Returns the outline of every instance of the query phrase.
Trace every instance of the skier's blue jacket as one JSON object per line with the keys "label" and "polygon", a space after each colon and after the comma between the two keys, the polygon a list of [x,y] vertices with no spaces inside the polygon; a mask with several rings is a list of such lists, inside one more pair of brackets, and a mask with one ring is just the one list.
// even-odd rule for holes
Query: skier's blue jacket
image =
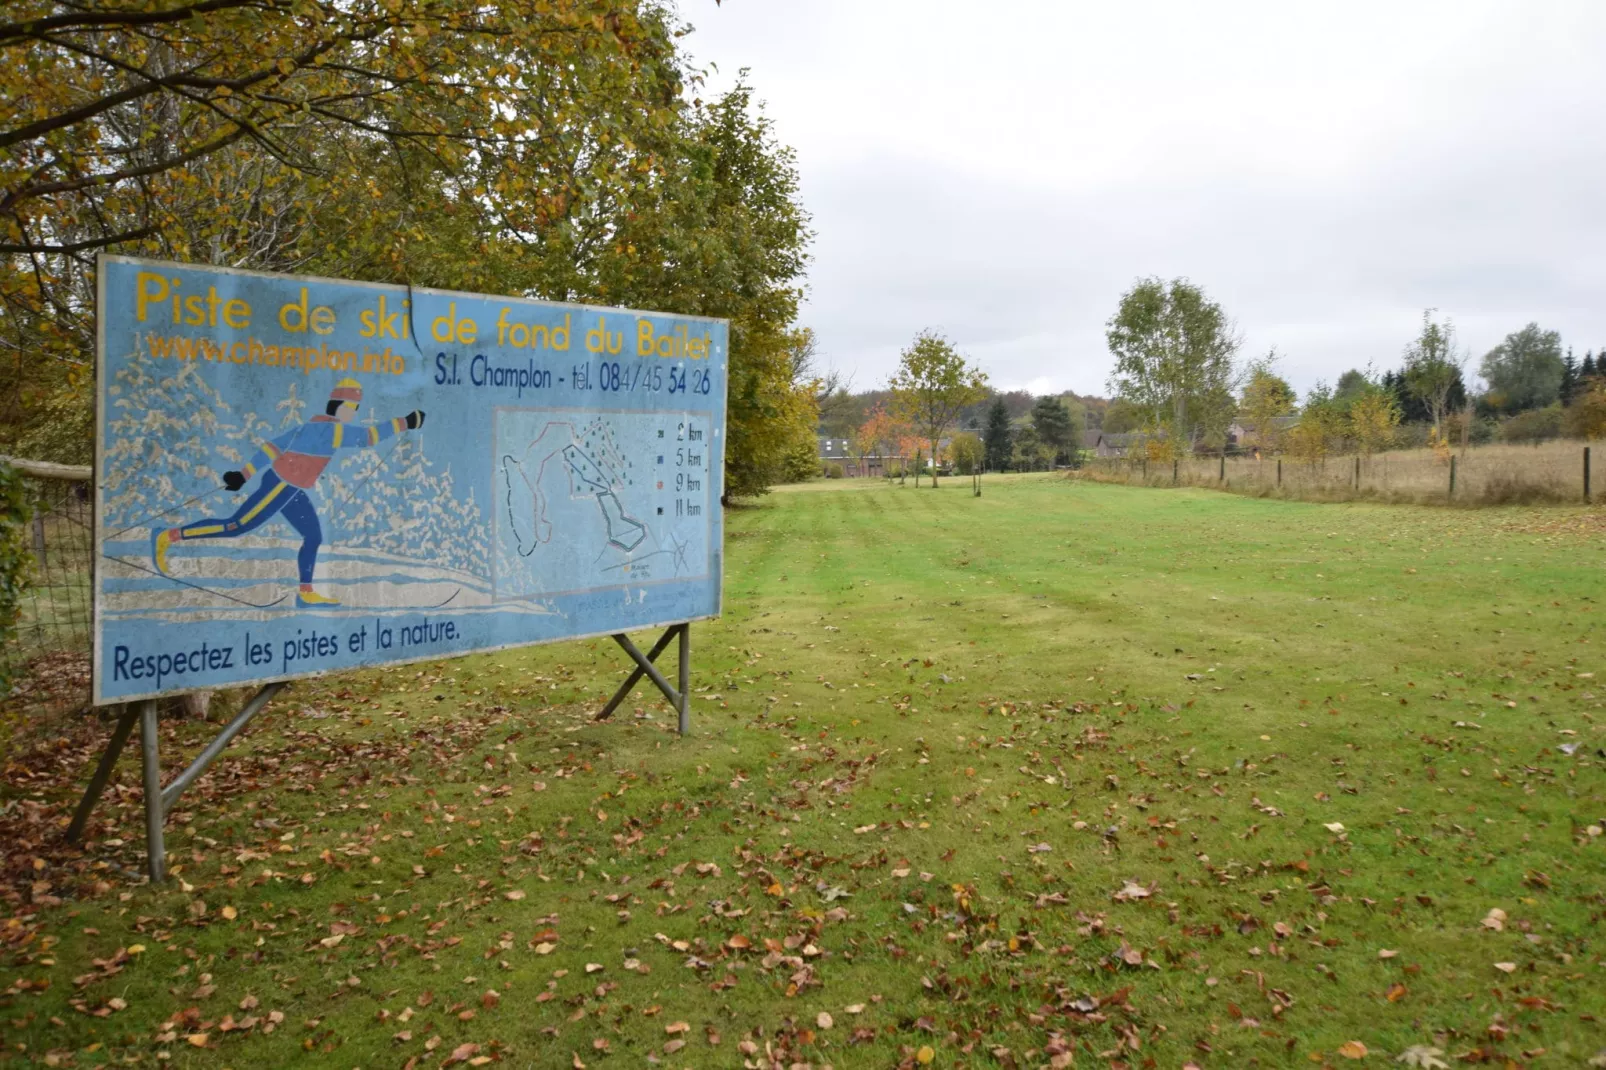
{"label": "skier's blue jacket", "polygon": [[406,417],[395,417],[376,424],[356,427],[341,423],[326,415],[318,415],[308,422],[264,444],[252,459],[241,471],[247,480],[264,467],[270,466],[283,481],[303,489],[312,487],[337,450],[374,446],[406,429]]}

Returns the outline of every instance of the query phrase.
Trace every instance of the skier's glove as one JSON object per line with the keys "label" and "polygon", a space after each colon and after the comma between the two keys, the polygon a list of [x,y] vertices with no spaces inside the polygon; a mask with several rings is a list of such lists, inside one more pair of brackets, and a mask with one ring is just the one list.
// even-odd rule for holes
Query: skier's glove
{"label": "skier's glove", "polygon": [[408,429],[416,429],[422,426],[425,420],[425,413],[420,410],[416,410],[406,415],[405,420]]}
{"label": "skier's glove", "polygon": [[241,471],[229,471],[224,473],[222,478],[224,486],[231,492],[237,492],[243,487],[246,481],[246,477]]}

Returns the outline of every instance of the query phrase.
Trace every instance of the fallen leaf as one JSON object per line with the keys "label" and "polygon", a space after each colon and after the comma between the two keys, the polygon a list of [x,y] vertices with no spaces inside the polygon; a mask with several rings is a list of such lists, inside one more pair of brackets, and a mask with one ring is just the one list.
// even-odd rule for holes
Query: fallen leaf
{"label": "fallen leaf", "polygon": [[1353,1040],[1341,1045],[1337,1050],[1338,1054],[1348,1059],[1357,1060],[1364,1058],[1369,1054],[1367,1047],[1361,1041]]}
{"label": "fallen leaf", "polygon": [[1113,898],[1117,901],[1130,901],[1148,898],[1152,895],[1153,888],[1146,887],[1131,880],[1127,880],[1119,891],[1114,894]]}
{"label": "fallen leaf", "polygon": [[1480,921],[1483,927],[1496,931],[1503,931],[1507,917],[1506,912],[1499,908],[1491,908],[1487,915]]}
{"label": "fallen leaf", "polygon": [[1345,826],[1340,822],[1324,823],[1324,826],[1327,830],[1335,834],[1341,834],[1346,831]]}
{"label": "fallen leaf", "polygon": [[1397,1058],[1396,1061],[1421,1070],[1449,1070],[1449,1065],[1439,1057],[1444,1054],[1441,1049],[1423,1045],[1414,1045],[1404,1050]]}
{"label": "fallen leaf", "polygon": [[456,1047],[443,1062],[442,1066],[448,1066],[461,1062],[467,1062],[480,1051],[480,1045],[472,1042],[467,1042]]}
{"label": "fallen leaf", "polygon": [[1395,957],[1400,953],[1396,950],[1388,949],[1380,949],[1378,953],[1378,959],[1391,959]]}
{"label": "fallen leaf", "polygon": [[921,1047],[916,1054],[916,1059],[920,1064],[925,1065],[932,1063],[935,1057],[935,1051],[931,1046],[927,1045]]}
{"label": "fallen leaf", "polygon": [[689,1023],[682,1021],[676,1021],[665,1026],[665,1033],[674,1035],[688,1032],[690,1028]]}
{"label": "fallen leaf", "polygon": [[526,895],[525,891],[521,889],[515,889],[504,893],[504,898],[511,901],[518,901],[524,899]]}
{"label": "fallen leaf", "polygon": [[832,1029],[834,1021],[831,1015],[826,1012],[822,1011],[817,1015],[816,1022],[819,1029],[826,1030]]}
{"label": "fallen leaf", "polygon": [[1517,968],[1517,964],[1513,962],[1497,962],[1493,964],[1496,969],[1507,974],[1511,974],[1515,972]]}

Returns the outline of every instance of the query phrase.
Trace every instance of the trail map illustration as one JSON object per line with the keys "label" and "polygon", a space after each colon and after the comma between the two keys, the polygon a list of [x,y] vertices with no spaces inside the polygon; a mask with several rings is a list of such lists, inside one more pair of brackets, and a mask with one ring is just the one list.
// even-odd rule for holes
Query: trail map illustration
{"label": "trail map illustration", "polygon": [[719,320],[104,257],[97,276],[99,330],[95,699],[109,702],[625,631],[715,616],[720,606],[727,325]]}
{"label": "trail map illustration", "polygon": [[709,508],[708,443],[712,425],[709,413],[622,412],[593,414],[560,411],[500,409],[496,415],[498,474],[505,489],[495,528],[495,597],[500,600],[553,593],[553,583],[568,589],[618,587],[706,577],[710,565],[705,517]]}

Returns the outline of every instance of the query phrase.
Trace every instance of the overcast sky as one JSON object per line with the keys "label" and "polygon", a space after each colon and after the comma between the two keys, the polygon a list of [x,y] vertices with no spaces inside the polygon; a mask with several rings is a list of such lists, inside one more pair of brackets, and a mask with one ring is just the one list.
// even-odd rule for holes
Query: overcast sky
{"label": "overcast sky", "polygon": [[1606,343],[1606,2],[1420,3],[983,3],[934,0],[680,0],[694,57],[718,65],[717,86],[746,66],[781,140],[797,149],[803,200],[817,230],[803,321],[817,330],[823,354],[863,389],[884,385],[902,347],[924,326],[943,331],[1005,388],[1103,393],[1111,362],[1102,329],[1136,276],[1190,277],[1240,325],[1246,356],[1277,347],[1283,372],[1300,391],[1353,367],[1394,368],[1428,306],[1453,319],[1473,360],[1530,319],[1559,332],[1579,356]]}

